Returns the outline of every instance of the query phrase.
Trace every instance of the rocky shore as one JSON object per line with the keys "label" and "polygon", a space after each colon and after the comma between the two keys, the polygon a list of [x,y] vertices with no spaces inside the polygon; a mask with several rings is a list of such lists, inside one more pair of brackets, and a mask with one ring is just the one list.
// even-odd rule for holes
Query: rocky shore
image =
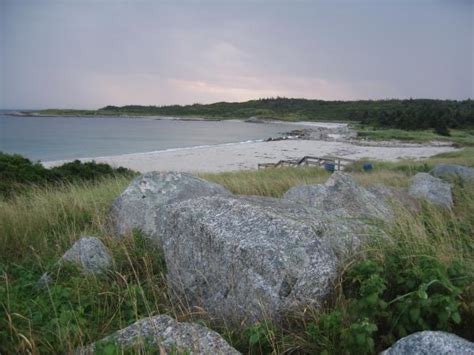
{"label": "rocky shore", "polygon": [[[234,195],[223,187],[186,173],[148,173],[134,179],[126,189],[114,202],[110,211],[110,229],[116,239],[130,238],[132,231],[141,230],[157,249],[161,249],[165,258],[170,297],[202,310],[218,321],[228,324],[252,324],[259,321],[270,320],[278,323],[287,314],[310,306],[318,309],[335,287],[341,265],[364,246],[378,239],[390,244],[390,239],[383,230],[393,222],[394,209],[404,208],[410,213],[419,213],[419,203],[435,204],[443,209],[452,209],[453,203],[451,179],[472,179],[473,169],[456,166],[438,166],[430,174],[422,173],[415,175],[407,189],[395,189],[380,185],[365,187],[360,186],[349,173],[336,172],[323,184],[297,186],[289,190],[281,199]],[[166,352],[175,350],[195,354],[238,354],[218,333],[194,323],[181,323],[163,314],[143,319],[97,342],[76,350],[82,354],[94,353],[104,344],[115,343],[126,349],[142,346]],[[452,334],[443,332],[419,332],[401,339],[383,353],[387,354],[474,353],[474,344]],[[83,237],[66,252],[60,261],[74,263],[88,273],[101,273],[114,267],[109,255],[100,241],[93,237]],[[445,180],[432,175],[442,176]]]}

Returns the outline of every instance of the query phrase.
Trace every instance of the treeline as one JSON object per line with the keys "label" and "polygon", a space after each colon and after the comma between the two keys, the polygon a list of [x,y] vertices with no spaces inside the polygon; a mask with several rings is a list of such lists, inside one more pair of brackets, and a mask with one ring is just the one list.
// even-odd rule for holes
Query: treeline
{"label": "treeline", "polygon": [[441,132],[449,128],[469,128],[474,127],[474,113],[473,100],[466,100],[462,101],[421,99],[395,100],[326,101],[320,100],[294,99],[279,98],[269,98],[236,103],[224,102],[203,105],[203,104],[163,106],[144,106],[132,105],[119,107],[115,106],[107,106],[96,111],[97,114],[112,115],[150,115],[185,116],[197,116],[211,118],[242,118],[257,117],[290,120],[331,120],[354,121],[380,128],[396,128],[408,130],[433,128]]}
{"label": "treeline", "polygon": [[22,192],[34,186],[58,185],[82,181],[95,181],[105,177],[120,176],[132,176],[136,173],[128,169],[120,167],[114,168],[107,164],[92,162],[87,162],[83,163],[78,160],[64,164],[60,166],[47,169],[39,163],[35,163],[28,159],[20,155],[11,155],[0,152],[0,197],[10,197],[17,193]]}
{"label": "treeline", "polygon": [[138,105],[116,106],[108,106],[95,110],[69,110],[49,109],[36,112],[45,115],[86,116],[165,116],[188,117],[200,117],[212,119],[229,119],[234,118],[243,119],[254,117],[294,121],[302,120],[309,121],[344,121],[357,122],[377,128],[396,128],[405,130],[434,129],[439,133],[448,134],[448,128],[474,128],[474,101],[470,99],[461,101],[451,100],[416,99],[401,100],[397,99],[376,100],[342,101],[330,101],[286,98],[277,97],[254,100],[243,102],[221,102],[210,104],[176,105],[166,106],[142,106]]}

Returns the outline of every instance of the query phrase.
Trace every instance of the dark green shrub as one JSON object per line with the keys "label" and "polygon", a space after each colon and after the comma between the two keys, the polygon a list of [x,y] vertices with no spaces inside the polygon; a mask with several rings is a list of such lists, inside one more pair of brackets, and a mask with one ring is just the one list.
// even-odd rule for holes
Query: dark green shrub
{"label": "dark green shrub", "polygon": [[343,294],[346,301],[345,305],[318,316],[316,320],[309,322],[306,328],[306,333],[312,346],[310,350],[327,354],[372,354],[389,346],[399,338],[421,330],[436,330],[453,331],[461,323],[463,314],[469,318],[469,313],[464,310],[470,306],[463,304],[462,294],[472,282],[472,278],[468,277],[464,264],[456,262],[448,266],[426,255],[408,257],[394,251],[387,254],[385,261],[363,260],[353,265],[344,277]]}
{"label": "dark green shrub", "polygon": [[93,162],[87,162],[83,163],[78,160],[64,164],[60,166],[47,169],[39,163],[34,163],[28,159],[18,155],[11,155],[0,152],[0,196],[7,197],[11,197],[16,193],[20,193],[33,186],[61,185],[65,183],[93,181],[106,177],[119,176],[132,176],[136,173],[128,169],[122,167],[114,168],[107,164]]}
{"label": "dark green shrub", "polygon": [[466,270],[462,264],[458,262],[452,264],[447,267],[439,261],[427,255],[405,256],[396,252],[387,255],[384,264],[368,260],[362,261],[356,265],[349,271],[346,282],[346,295],[353,298],[349,308],[352,314],[357,315],[379,325],[378,339],[391,342],[396,339],[421,330],[437,330],[452,331],[454,326],[461,322],[460,309],[462,305],[461,294],[473,279],[467,276]]}
{"label": "dark green shrub", "polygon": [[28,159],[25,158],[20,155],[11,155],[0,152],[0,195],[7,196],[11,195],[15,191],[21,191],[32,185],[41,185],[53,180],[52,174],[39,163],[33,163]]}
{"label": "dark green shrub", "polygon": [[272,341],[274,338],[277,331],[275,326],[272,322],[268,321],[263,321],[255,324],[251,326],[244,330],[244,338],[248,339],[248,348],[251,353],[262,354],[267,354],[272,352]]}

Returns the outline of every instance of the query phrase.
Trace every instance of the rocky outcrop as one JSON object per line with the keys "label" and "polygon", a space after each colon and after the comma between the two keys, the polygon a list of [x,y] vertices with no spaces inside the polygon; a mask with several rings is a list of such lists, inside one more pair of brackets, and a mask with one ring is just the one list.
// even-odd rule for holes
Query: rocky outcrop
{"label": "rocky outcrop", "polygon": [[386,220],[393,218],[393,214],[389,206],[384,200],[379,198],[372,192],[358,185],[350,174],[337,171],[324,184],[296,186],[286,192],[283,198],[310,206],[321,211],[329,212],[335,212],[339,210],[344,210],[351,216],[357,218],[366,218]]}
{"label": "rocky outcrop", "polygon": [[251,322],[261,319],[278,319],[282,313],[295,307],[319,304],[332,289],[332,283],[336,276],[339,259],[335,252],[339,247],[341,252],[355,249],[361,244],[356,231],[361,225],[336,213],[329,215],[293,202],[269,198],[216,196],[198,198],[175,203],[168,210],[163,239],[163,248],[167,266],[169,283],[176,296],[190,305],[203,307],[213,316],[236,322]]}
{"label": "rocky outcrop", "polygon": [[434,167],[430,172],[430,174],[436,177],[449,181],[458,179],[471,182],[474,181],[474,168],[471,168],[460,165],[448,164],[439,164]]}
{"label": "rocky outcrop", "polygon": [[453,334],[440,331],[421,331],[407,336],[397,341],[393,346],[381,353],[384,355],[431,355],[435,354],[440,355],[456,354],[461,355],[474,355],[474,343],[468,341]]}
{"label": "rocky outcrop", "polygon": [[119,349],[139,352],[139,350],[156,353],[189,354],[203,354],[234,355],[241,354],[229,345],[219,334],[198,324],[179,322],[165,315],[160,315],[140,320],[126,328],[120,330],[96,343],[77,351],[78,354],[87,354],[100,353],[101,346],[112,343],[116,344]]}
{"label": "rocky outcrop", "polygon": [[357,137],[357,132],[351,128],[346,124],[335,124],[328,126],[320,126],[314,125],[310,128],[306,128],[296,129],[289,132],[285,133],[279,138],[268,138],[269,141],[289,139],[316,140],[331,140],[345,141]]}
{"label": "rocky outcrop", "polygon": [[453,200],[452,196],[451,185],[427,173],[419,173],[414,176],[411,182],[409,189],[409,194],[413,197],[426,200],[429,202],[439,206],[447,208],[451,208],[453,204]]}
{"label": "rocky outcrop", "polygon": [[[113,260],[104,244],[96,237],[85,236],[76,241],[71,248],[66,251],[62,257],[58,260],[57,265],[60,266],[65,263],[71,263],[77,266],[84,272],[90,274],[99,274],[111,268],[112,266]],[[41,287],[49,284],[52,280],[49,274],[45,272],[37,283]]]}
{"label": "rocky outcrop", "polygon": [[121,195],[113,202],[111,210],[111,217],[113,228],[116,234],[120,236],[129,233],[133,230],[139,230],[156,241],[158,245],[161,244],[160,239],[162,232],[160,228],[165,217],[165,210],[168,205],[174,202],[194,198],[201,196],[210,196],[219,194],[226,195],[230,194],[226,189],[219,185],[209,182],[187,173],[169,172],[165,173],[157,172],[150,172],[135,178]]}

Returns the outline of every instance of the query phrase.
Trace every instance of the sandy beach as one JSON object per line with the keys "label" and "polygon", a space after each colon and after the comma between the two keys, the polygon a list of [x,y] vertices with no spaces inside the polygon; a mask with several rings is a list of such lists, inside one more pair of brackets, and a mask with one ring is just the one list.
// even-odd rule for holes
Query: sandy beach
{"label": "sandy beach", "polygon": [[[392,144],[380,142],[367,144],[342,141],[294,140],[283,140],[267,142],[250,142],[226,144],[211,146],[186,148],[153,152],[131,154],[103,157],[79,159],[85,161],[104,162],[116,167],[123,166],[140,172],[157,171],[217,172],[231,171],[246,169],[256,169],[259,163],[275,163],[282,159],[297,159],[306,155],[319,156],[330,155],[350,159],[356,159],[367,158],[373,160],[384,160],[393,161],[410,158],[415,159],[426,158],[440,153],[453,151],[457,149],[448,145]],[[66,161],[43,162],[43,166],[50,167],[64,163]]]}

